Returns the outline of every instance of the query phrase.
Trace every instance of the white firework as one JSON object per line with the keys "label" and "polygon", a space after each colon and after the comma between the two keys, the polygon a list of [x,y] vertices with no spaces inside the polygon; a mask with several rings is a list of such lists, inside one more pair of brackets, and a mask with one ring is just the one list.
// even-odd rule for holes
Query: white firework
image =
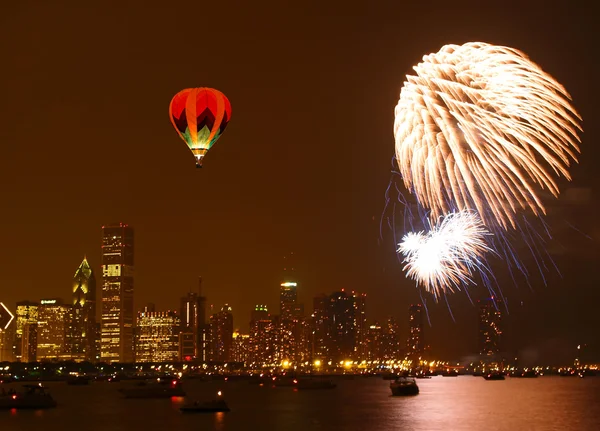
{"label": "white firework", "polygon": [[475,270],[481,271],[485,269],[482,258],[485,253],[492,250],[486,245],[485,238],[490,234],[485,228],[481,220],[474,211],[462,211],[449,214],[440,219],[439,223],[428,232],[411,232],[404,236],[397,251],[405,256],[404,260],[407,276],[415,280],[420,285],[437,297],[444,293],[451,292],[473,282],[473,274]]}
{"label": "white firework", "polygon": [[547,189],[556,197],[559,192],[555,178],[561,175],[570,180],[568,169],[571,161],[577,161],[581,118],[570,103],[570,96],[560,84],[518,50],[484,43],[468,43],[464,45],[446,45],[437,53],[424,56],[423,61],[413,68],[416,74],[407,76],[395,112],[394,132],[396,144],[396,156],[405,185],[425,208],[429,208],[433,219],[455,210],[476,210],[487,226],[516,227],[515,214],[520,209],[530,209],[537,215],[546,212],[540,197],[540,189]]}

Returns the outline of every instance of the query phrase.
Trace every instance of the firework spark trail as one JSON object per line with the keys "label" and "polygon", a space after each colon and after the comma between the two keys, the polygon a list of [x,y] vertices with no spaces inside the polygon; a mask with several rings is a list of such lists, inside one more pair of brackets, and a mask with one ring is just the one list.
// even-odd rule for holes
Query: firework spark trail
{"label": "firework spark trail", "polygon": [[581,117],[570,104],[570,96],[560,84],[522,53],[514,49],[481,43],[468,43],[462,46],[446,45],[437,53],[423,57],[423,62],[414,67],[416,75],[407,76],[395,113],[394,131],[398,166],[405,185],[415,195],[422,206],[431,210],[430,217],[434,220],[454,210],[476,210],[487,227],[518,228],[515,214],[522,209],[530,209],[535,215],[546,214],[539,193],[541,189],[547,189],[556,197],[559,192],[555,177],[561,175],[570,180],[568,169],[571,160],[577,161]]}
{"label": "firework spark trail", "polygon": [[487,269],[483,255],[491,250],[486,243],[485,238],[490,235],[483,225],[481,220],[474,211],[462,211],[449,214],[444,217],[427,232],[410,232],[403,237],[402,241],[398,246],[398,252],[404,255],[404,269],[409,277],[413,279],[427,291],[433,294],[436,299],[443,295],[448,291],[460,290],[462,286],[474,283],[472,275],[476,272],[486,273]]}

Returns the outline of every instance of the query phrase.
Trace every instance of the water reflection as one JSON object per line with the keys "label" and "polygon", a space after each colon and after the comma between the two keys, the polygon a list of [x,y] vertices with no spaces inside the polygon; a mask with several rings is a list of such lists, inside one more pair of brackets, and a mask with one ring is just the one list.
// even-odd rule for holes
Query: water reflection
{"label": "water reflection", "polygon": [[216,412],[218,413],[214,413],[214,421],[215,425],[214,429],[220,431],[225,429],[225,413],[223,412]]}

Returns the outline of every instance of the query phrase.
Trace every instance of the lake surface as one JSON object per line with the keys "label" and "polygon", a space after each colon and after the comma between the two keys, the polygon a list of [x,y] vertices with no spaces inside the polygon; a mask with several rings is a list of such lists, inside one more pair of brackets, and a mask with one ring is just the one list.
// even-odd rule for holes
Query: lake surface
{"label": "lake surface", "polygon": [[0,426],[2,431],[25,430],[62,431],[99,431],[160,430],[177,431],[210,430],[229,431],[233,430],[290,431],[331,430],[357,431],[386,430],[478,430],[492,431],[501,430],[600,430],[600,377],[583,378],[545,377],[534,379],[507,379],[503,381],[485,381],[482,377],[461,376],[456,378],[436,377],[429,380],[418,380],[420,395],[413,397],[390,397],[389,380],[358,377],[353,380],[336,379],[338,387],[332,390],[297,391],[289,387],[263,387],[242,382],[216,382],[184,381],[184,387],[189,399],[207,400],[215,398],[217,390],[222,390],[232,411],[228,413],[184,415],[178,409],[186,401],[180,398],[151,400],[123,399],[118,390],[122,384],[101,382],[85,386],[70,386],[63,382],[48,383],[48,387],[59,405],[56,409],[41,411],[0,411]]}

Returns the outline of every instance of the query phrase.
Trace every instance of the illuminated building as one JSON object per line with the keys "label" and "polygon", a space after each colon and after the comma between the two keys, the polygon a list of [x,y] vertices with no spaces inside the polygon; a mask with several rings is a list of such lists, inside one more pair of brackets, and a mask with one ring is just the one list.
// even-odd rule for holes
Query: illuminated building
{"label": "illuminated building", "polygon": [[74,277],[73,284],[73,304],[70,340],[70,352],[73,360],[83,360],[91,362],[95,362],[97,354],[96,349],[96,281],[93,271],[85,257],[77,270]]}
{"label": "illuminated building", "polygon": [[366,359],[367,354],[366,345],[367,320],[366,317],[366,293],[358,293],[352,292],[354,303],[355,327],[355,336],[354,353],[352,357],[356,360],[361,360]]}
{"label": "illuminated building", "polygon": [[292,320],[296,317],[297,307],[297,283],[290,281],[285,281],[280,284],[280,316],[282,320]]}
{"label": "illuminated building", "polygon": [[5,327],[0,329],[0,362],[11,362],[15,361],[14,353],[13,344],[16,334],[15,335],[16,327],[16,323],[17,322],[13,321]]}
{"label": "illuminated building", "polygon": [[407,344],[407,355],[410,357],[420,357],[425,352],[424,335],[423,331],[424,327],[424,307],[420,304],[414,304],[409,307],[409,336]]}
{"label": "illuminated building", "polygon": [[133,362],[134,356],[133,336],[134,324],[133,296],[134,288],[134,229],[122,223],[103,227],[102,260],[102,309],[101,332],[101,361],[106,362]]}
{"label": "illuminated building", "polygon": [[312,355],[313,360],[328,360],[330,356],[329,353],[330,340],[329,327],[329,298],[323,294],[314,298],[313,303],[312,326]]}
{"label": "illuminated building", "polygon": [[36,361],[38,309],[39,303],[27,301],[22,301],[15,304],[17,305],[15,314],[16,318],[15,343],[14,356],[17,361],[26,362],[31,362]]}
{"label": "illuminated building", "polygon": [[368,327],[365,344],[367,348],[367,356],[363,359],[372,361],[381,359],[383,355],[382,356],[383,331],[381,325],[376,321]]}
{"label": "illuminated building", "polygon": [[388,317],[386,324],[382,331],[381,348],[379,359],[384,360],[393,360],[398,359],[402,356],[401,353],[399,333],[399,328],[397,323],[393,317]]}
{"label": "illuminated building", "polygon": [[231,361],[231,350],[233,334],[233,320],[232,309],[226,303],[222,308],[220,312],[214,314],[210,317],[209,336],[209,340],[210,352],[209,357],[210,361],[223,363],[226,362]]}
{"label": "illuminated building", "polygon": [[329,298],[329,308],[330,340],[329,353],[332,360],[337,361],[350,359],[354,357],[356,337],[356,318],[354,304],[354,298],[352,294],[348,294],[344,290],[332,293]]}
{"label": "illuminated building", "polygon": [[285,361],[299,361],[301,356],[300,349],[302,325],[301,320],[304,314],[303,305],[298,303],[297,298],[298,298],[296,272],[294,255],[292,253],[284,257],[284,264],[282,278],[280,285],[280,292],[279,337],[278,351],[276,356]]}
{"label": "illuminated building", "polygon": [[32,323],[26,322],[22,327],[21,348],[20,346],[21,356],[21,362],[37,362],[37,330],[38,326],[37,323]]}
{"label": "illuminated building", "polygon": [[280,332],[277,356],[285,360],[290,360],[295,359],[296,353],[296,345],[298,336],[299,320],[297,313],[299,309],[297,302],[297,283],[292,281],[285,281],[280,284],[280,304],[279,327]]}
{"label": "illuminated building", "polygon": [[251,314],[249,342],[248,362],[255,367],[260,367],[275,364],[278,358],[277,350],[279,333],[277,326],[277,319],[274,319],[268,312],[266,305],[256,305]]}
{"label": "illuminated building", "polygon": [[307,362],[313,362],[312,349],[313,335],[312,316],[304,316],[299,319],[298,323],[296,345],[295,360],[297,364]]}
{"label": "illuminated building", "polygon": [[502,315],[500,308],[502,302],[493,298],[478,302],[480,302],[479,323],[479,351],[480,355],[490,357],[500,353],[502,329],[501,328],[501,321]]}
{"label": "illuminated building", "polygon": [[38,308],[37,329],[37,361],[52,361],[67,360],[71,359],[71,355],[67,341],[69,331],[71,330],[70,323],[72,320],[72,306],[63,304],[60,299],[42,299]]}
{"label": "illuminated building", "polygon": [[185,297],[181,298],[180,317],[181,317],[180,340],[180,360],[185,361],[198,360],[196,361],[206,362],[206,312],[205,310],[206,298],[201,295],[202,278],[200,276],[199,281],[199,292],[189,292]]}
{"label": "illuminated building", "polygon": [[233,332],[232,348],[231,353],[231,360],[234,362],[247,363],[249,359],[250,345],[250,338],[249,334],[241,334],[238,329]]}
{"label": "illuminated building", "polygon": [[136,362],[152,362],[157,363],[178,361],[179,357],[179,337],[181,322],[179,317],[175,311],[154,311],[152,307],[148,307],[143,311],[138,313],[137,317],[136,330],[135,357]]}

